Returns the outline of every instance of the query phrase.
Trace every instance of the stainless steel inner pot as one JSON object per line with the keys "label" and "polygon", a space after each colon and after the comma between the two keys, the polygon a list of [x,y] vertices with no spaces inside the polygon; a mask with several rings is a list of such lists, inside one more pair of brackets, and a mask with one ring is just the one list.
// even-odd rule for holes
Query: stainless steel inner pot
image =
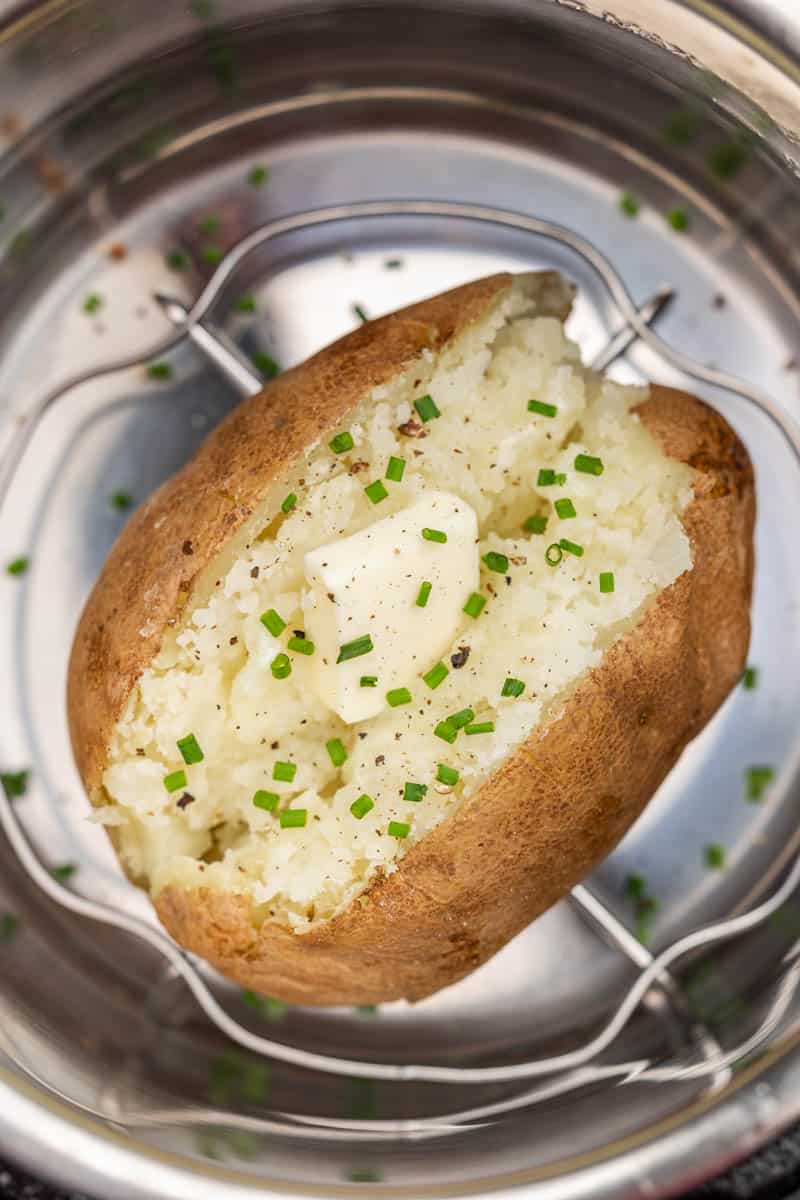
{"label": "stainless steel inner pot", "polygon": [[[263,222],[330,206],[405,200],[480,205],[559,223],[588,240],[611,262],[638,304],[668,284],[673,299],[657,318],[658,335],[697,362],[756,384],[782,412],[798,417],[799,13],[780,0],[463,0],[431,5],[265,0],[49,0],[0,8],[0,434],[71,374],[128,354],[140,364],[93,380],[58,403],[39,427],[0,515],[0,562],[30,557],[27,573],[0,576],[0,772],[31,772],[14,806],[37,854],[76,893],[152,923],[147,902],[122,880],[99,828],[91,825],[68,749],[62,696],[66,656],[79,607],[125,515],[117,492],[139,501],[172,472],[238,397],[187,341],[170,352],[171,378],[154,381],[142,364],[170,327],[154,291],[193,301],[228,247]],[[141,940],[72,914],[39,891],[0,840],[0,1150],[52,1177],[105,1197],[500,1195],[509,1190],[536,1200],[675,1195],[741,1157],[800,1115],[799,1004],[790,993],[768,1039],[714,1079],[670,1076],[667,1070],[699,1037],[739,1047],[770,1011],[800,932],[800,907],[790,902],[752,932],[674,963],[669,988],[656,983],[582,1086],[527,1098],[518,1084],[376,1082],[303,1069],[240,1050],[206,1019],[182,980]],[[758,568],[752,653],[759,686],[739,689],[677,767],[638,825],[585,885],[611,916],[646,939],[642,961],[688,933],[751,907],[777,886],[796,855],[800,610],[796,522],[800,476],[789,447],[763,413],[719,387],[699,387],[741,430],[756,463],[759,491]],[[208,314],[246,353],[289,365],[352,326],[357,305],[373,315],[494,268],[557,264],[581,287],[573,328],[589,358],[613,336],[621,316],[593,270],[562,245],[495,222],[403,213],[319,223],[272,240],[244,260]],[[564,901],[471,978],[420,1005],[391,1004],[376,1012],[294,1009],[256,1001],[204,970],[211,992],[235,1021],[286,1046],[366,1061],[483,1067],[558,1054],[582,1044],[602,1025],[637,975],[633,961],[603,939],[576,904]],[[640,340],[613,369],[623,377],[681,381],[682,374]],[[637,1080],[601,1071],[642,1057],[665,1064],[665,1078]],[[747,770],[759,765],[776,772],[760,803],[747,802]],[[431,1127],[425,1119],[479,1108],[493,1115]],[[642,876],[657,908],[633,896],[629,876]],[[708,868],[705,847],[725,847],[725,869]],[[239,312],[243,293],[257,297],[256,314]]]}

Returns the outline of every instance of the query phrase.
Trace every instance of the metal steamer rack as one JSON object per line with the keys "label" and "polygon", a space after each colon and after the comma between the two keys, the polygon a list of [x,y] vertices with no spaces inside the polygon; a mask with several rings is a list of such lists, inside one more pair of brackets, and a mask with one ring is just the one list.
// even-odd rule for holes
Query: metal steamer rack
{"label": "metal steamer rack", "polygon": [[[216,999],[191,958],[154,925],[69,890],[52,877],[27,836],[21,811],[0,788],[0,824],[25,873],[46,896],[65,910],[135,936],[162,956],[168,977],[183,980],[206,1017],[232,1042],[252,1053],[309,1070],[340,1076],[405,1083],[521,1085],[503,1098],[483,1105],[409,1120],[352,1119],[308,1116],[270,1108],[262,1117],[196,1107],[125,1112],[111,1091],[99,1107],[78,1107],[123,1129],[195,1125],[301,1137],[369,1141],[443,1137],[588,1086],[697,1081],[708,1096],[729,1084],[734,1069],[784,1027],[800,983],[800,939],[784,954],[769,1004],[754,1030],[728,1050],[696,1016],[671,967],[684,957],[744,935],[765,923],[800,887],[800,860],[796,856],[770,897],[745,912],[685,935],[654,956],[585,885],[576,886],[568,899],[600,937],[634,967],[638,975],[603,1026],[584,1044],[555,1056],[494,1066],[409,1065],[328,1056],[262,1037],[239,1024]],[[672,288],[664,287],[638,306],[608,259],[586,238],[550,222],[484,206],[439,202],[396,201],[355,203],[308,212],[263,224],[241,240],[227,253],[191,308],[165,295],[155,297],[177,331],[143,354],[118,360],[68,379],[37,402],[30,413],[7,423],[0,451],[0,508],[43,415],[81,385],[146,363],[188,339],[244,397],[261,390],[264,383],[231,340],[205,320],[215,299],[250,253],[273,240],[305,229],[381,218],[452,219],[504,228],[565,248],[585,262],[604,286],[619,320],[619,329],[590,365],[604,370],[640,338],[663,364],[694,380],[722,390],[732,403],[754,406],[778,428],[800,466],[800,431],[762,391],[723,372],[702,365],[669,347],[649,326],[673,298]],[[669,1017],[682,1034],[683,1049],[671,1059],[641,1058],[618,1062],[597,1060],[612,1047],[640,1004]],[[4,1030],[0,1045],[23,1074],[41,1083]]]}

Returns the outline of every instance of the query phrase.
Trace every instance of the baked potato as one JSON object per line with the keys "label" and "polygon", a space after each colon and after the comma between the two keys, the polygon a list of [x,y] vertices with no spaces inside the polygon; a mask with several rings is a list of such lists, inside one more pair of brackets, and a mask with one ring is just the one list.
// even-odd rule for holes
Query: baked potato
{"label": "baked potato", "polygon": [[112,550],[80,619],[69,668],[68,711],[75,757],[92,804],[131,879],[148,890],[163,923],[178,942],[245,987],[303,1005],[360,1004],[425,997],[471,972],[561,897],[614,847],[740,676],[748,649],[755,491],[748,454],[720,414],[674,389],[622,387],[591,372],[563,331],[573,290],[558,274],[547,272],[482,279],[358,328],[237,407],[186,466],[137,511]]}

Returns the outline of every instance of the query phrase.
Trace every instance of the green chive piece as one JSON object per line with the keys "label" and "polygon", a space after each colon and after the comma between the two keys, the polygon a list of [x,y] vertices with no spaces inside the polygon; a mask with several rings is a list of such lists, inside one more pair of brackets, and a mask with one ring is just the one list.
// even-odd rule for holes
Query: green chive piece
{"label": "green chive piece", "polygon": [[288,514],[297,505],[297,495],[294,493],[289,493],[284,499],[281,504],[281,509],[284,514]]}
{"label": "green chive piece", "polygon": [[371,635],[367,634],[341,645],[337,659],[337,664],[363,656],[373,651],[374,647],[372,642]]}
{"label": "green chive piece", "polygon": [[77,871],[77,865],[73,863],[64,863],[52,868],[50,874],[55,881],[62,884],[66,884]]}
{"label": "green chive piece", "polygon": [[414,782],[407,781],[404,786],[404,792],[403,797],[404,801],[417,803],[422,801],[428,789],[427,785]]}
{"label": "green chive piece", "polygon": [[[261,1062],[248,1062],[240,1080],[240,1091],[243,1098],[254,1104],[263,1103],[268,1097],[270,1085],[270,1069],[268,1064]],[[236,1141],[233,1145],[241,1157],[250,1158],[255,1157],[256,1149],[255,1143],[251,1146],[249,1142]],[[285,1010],[285,1006],[281,1002],[277,1002]],[[274,1016],[267,1019],[276,1020]]]}
{"label": "green chive piece", "polygon": [[441,413],[430,394],[427,394],[414,400],[414,407],[424,424],[433,419],[440,417]]}
{"label": "green chive piece", "polygon": [[150,379],[157,380],[167,380],[172,378],[173,373],[173,369],[170,363],[163,360],[150,363],[147,367],[147,374]]}
{"label": "green chive piece", "polygon": [[448,539],[446,533],[442,531],[425,527],[421,532],[424,539],[431,542],[442,544],[446,544]]}
{"label": "green chive piece", "polygon": [[424,581],[421,585],[415,601],[416,606],[423,608],[427,605],[432,589],[432,583],[429,581]]}
{"label": "green chive piece", "polygon": [[705,845],[703,853],[705,865],[711,869],[722,869],[725,865],[725,849],[719,844],[714,843]]}
{"label": "green chive piece", "polygon": [[288,762],[277,761],[274,765],[272,778],[277,781],[292,783],[296,774],[297,768],[296,764]]}
{"label": "green chive piece", "polygon": [[557,415],[557,406],[552,404],[543,402],[535,399],[530,399],[527,406],[528,411],[552,418]]}
{"label": "green chive piece", "polygon": [[294,635],[287,642],[288,649],[305,656],[310,656],[314,654],[315,648],[315,644],[304,636],[302,637]]}
{"label": "green chive piece", "polygon": [[389,690],[386,694],[386,698],[389,705],[394,708],[411,702],[412,698],[411,692],[406,687]]}
{"label": "green chive piece", "polygon": [[670,115],[665,126],[664,135],[667,140],[676,145],[684,146],[689,144],[695,136],[700,122],[698,117],[692,112],[685,109],[679,109]]}
{"label": "green chive piece", "polygon": [[426,673],[422,677],[426,685],[432,690],[437,689],[440,685],[449,674],[449,670],[444,663],[440,661]]}
{"label": "green chive piece", "polygon": [[254,793],[252,802],[254,806],[268,812],[274,812],[278,805],[281,797],[276,793],[260,789]]}
{"label": "green chive piece", "polygon": [[251,314],[257,312],[257,302],[255,296],[251,294],[244,294],[237,299],[234,306],[237,312],[245,314]]}
{"label": "green chive piece", "polygon": [[174,271],[183,271],[188,265],[189,261],[187,255],[179,250],[171,250],[165,256],[165,262],[167,267]]}
{"label": "green chive piece", "polygon": [[271,672],[276,679],[284,679],[289,677],[292,670],[291,661],[286,653],[280,653],[275,657],[270,665]]}
{"label": "green chive piece", "polygon": [[252,361],[255,367],[264,378],[269,379],[274,378],[280,371],[279,365],[273,357],[264,351],[258,351],[252,355]]}
{"label": "green chive piece", "polygon": [[4,772],[0,773],[0,783],[8,799],[17,799],[26,794],[30,771],[27,769],[16,772]]}
{"label": "green chive piece", "polygon": [[375,1183],[382,1182],[383,1178],[382,1174],[377,1170],[373,1168],[361,1167],[356,1167],[348,1170],[345,1177],[348,1182],[363,1183]]}
{"label": "green chive piece", "polygon": [[21,924],[20,919],[12,913],[5,912],[0,915],[0,944],[7,944],[12,941],[18,932]]}
{"label": "green chive piece", "polygon": [[618,206],[621,212],[628,217],[633,218],[637,216],[640,210],[640,203],[632,193],[628,191],[624,191],[619,197]]}
{"label": "green chive piece", "polygon": [[709,164],[713,172],[720,178],[730,178],[738,172],[744,164],[747,158],[747,150],[741,141],[732,140],[721,144],[713,149],[709,157]]}
{"label": "green chive piece", "polygon": [[363,488],[369,500],[376,505],[388,497],[388,492],[382,480],[377,480]]}
{"label": "green chive piece", "polygon": [[437,724],[434,731],[435,735],[450,744],[455,743],[458,733],[458,729],[448,720],[444,720]]}
{"label": "green chive piece", "polygon": [[602,461],[599,457],[583,454],[579,454],[575,457],[574,464],[574,469],[579,472],[596,476],[602,475],[604,470],[604,465]]}
{"label": "green chive piece", "polygon": [[271,608],[261,615],[260,621],[265,627],[274,637],[278,637],[282,631],[286,628],[286,623],[277,612],[275,609]]}
{"label": "green chive piece", "polygon": [[524,691],[525,685],[523,681],[512,677],[507,677],[501,689],[501,696],[506,697],[519,697]]}
{"label": "green chive piece", "polygon": [[390,821],[388,827],[388,835],[399,839],[403,839],[407,837],[410,831],[410,825],[407,823],[395,821]]}
{"label": "green chive piece", "polygon": [[94,315],[103,307],[103,299],[98,293],[90,293],[85,299],[83,305],[83,310],[86,315]]}
{"label": "green chive piece", "polygon": [[599,576],[599,588],[601,593],[606,594],[614,593],[615,587],[615,578],[613,572],[608,571],[606,572],[601,572]]}
{"label": "green chive piece", "polygon": [[187,785],[187,779],[185,771],[182,768],[164,776],[163,782],[167,792],[172,793],[178,790],[185,789]]}
{"label": "green chive piece", "polygon": [[446,718],[447,722],[457,730],[461,729],[466,725],[474,720],[474,711],[470,708],[465,708]]}
{"label": "green chive piece", "polygon": [[557,472],[555,476],[555,480],[557,485],[561,486],[565,484],[567,479],[566,473]]}
{"label": "green chive piece", "polygon": [[360,677],[360,681],[359,686],[363,688],[373,688],[377,686],[378,680],[377,676],[369,676],[365,675]]}
{"label": "green chive piece", "polygon": [[577,557],[583,556],[584,552],[584,548],[580,545],[572,542],[567,539],[563,538],[559,540],[559,545],[561,549]]}
{"label": "green chive piece", "polygon": [[505,575],[509,569],[509,561],[506,555],[497,552],[489,551],[482,559],[487,568],[491,571]]}
{"label": "green chive piece", "polygon": [[307,809],[286,809],[280,812],[280,828],[300,828],[305,827],[307,819]]}
{"label": "green chive piece", "polygon": [[542,487],[555,485],[556,481],[556,474],[555,470],[543,468],[539,470],[537,478],[537,486]]}
{"label": "green chive piece", "polygon": [[109,500],[110,506],[119,512],[126,511],[132,507],[134,503],[133,497],[126,491],[120,490],[115,492],[110,496]]}
{"label": "green chive piece", "polygon": [[219,217],[215,215],[210,215],[198,221],[198,229],[203,235],[212,236],[218,232],[221,226],[221,221]]}
{"label": "green chive piece", "polygon": [[547,563],[552,566],[558,565],[562,560],[563,556],[563,552],[560,545],[557,543],[553,543],[546,548],[545,557]]}
{"label": "green chive piece", "polygon": [[548,522],[548,516],[532,515],[523,523],[523,529],[527,532],[535,534],[541,534],[545,532]]}
{"label": "green chive piece", "polygon": [[352,310],[355,316],[363,323],[368,323],[369,318],[364,308],[360,304],[354,303],[352,306]]}
{"label": "green chive piece", "polygon": [[369,1004],[367,1005],[359,1005],[355,1006],[355,1010],[361,1014],[367,1016],[374,1016],[378,1011],[378,1006]]}
{"label": "green chive piece", "polygon": [[577,514],[572,500],[568,498],[562,498],[554,501],[554,507],[559,518],[564,519],[575,518]]}
{"label": "green chive piece", "polygon": [[767,788],[774,778],[775,772],[773,768],[769,766],[756,765],[748,767],[745,771],[746,793],[747,800],[752,803],[760,802]]}
{"label": "green chive piece", "polygon": [[190,733],[177,741],[177,747],[184,761],[188,765],[192,765],[203,761],[204,755],[195,735]]}
{"label": "green chive piece", "polygon": [[350,431],[342,431],[334,436],[329,443],[330,449],[336,454],[343,454],[353,449],[354,445],[354,440]]}
{"label": "green chive piece", "polygon": [[360,820],[370,811],[374,808],[374,800],[366,794],[361,794],[350,806],[350,812],[355,818]]}
{"label": "green chive piece", "polygon": [[748,665],[745,669],[742,676],[742,685],[745,690],[755,690],[758,683],[758,668]]}
{"label": "green chive piece", "polygon": [[666,218],[668,223],[675,232],[685,232],[689,227],[690,222],[688,213],[680,207],[676,207],[669,211]]}
{"label": "green chive piece", "polygon": [[200,249],[200,257],[205,264],[212,266],[218,265],[224,255],[221,247],[213,243],[209,243]]}
{"label": "green chive piece", "polygon": [[326,749],[334,767],[341,767],[348,757],[347,752],[341,740],[337,738],[326,741]]}
{"label": "green chive piece", "polygon": [[11,576],[21,576],[27,571],[30,565],[30,558],[21,556],[7,563],[6,569],[6,573]]}
{"label": "green chive piece", "polygon": [[486,598],[478,593],[473,592],[463,607],[462,611],[473,619],[477,619],[480,615],[487,602]]}
{"label": "green chive piece", "polygon": [[404,265],[404,260],[401,258],[391,258],[384,261],[384,268],[390,270],[401,269]]}
{"label": "green chive piece", "polygon": [[405,471],[406,462],[402,457],[390,456],[386,472],[386,479],[393,482],[401,482]]}
{"label": "green chive piece", "polygon": [[492,721],[483,721],[485,722],[473,723],[466,725],[464,731],[466,735],[474,735],[494,732],[496,724]]}
{"label": "green chive piece", "polygon": [[460,776],[458,770],[440,762],[437,766],[436,780],[449,786],[453,786],[458,783]]}
{"label": "green chive piece", "polygon": [[639,874],[634,873],[626,875],[623,888],[627,900],[635,901],[644,898],[647,892],[647,883],[644,877]]}
{"label": "green chive piece", "polygon": [[261,187],[267,180],[269,176],[268,169],[260,165],[256,165],[248,172],[247,181],[252,187]]}

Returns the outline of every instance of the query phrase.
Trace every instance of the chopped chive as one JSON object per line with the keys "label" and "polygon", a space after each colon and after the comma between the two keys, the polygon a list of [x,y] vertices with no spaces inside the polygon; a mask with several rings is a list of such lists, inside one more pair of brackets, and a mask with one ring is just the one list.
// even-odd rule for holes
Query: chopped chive
{"label": "chopped chive", "polygon": [[466,735],[475,735],[487,733],[493,733],[495,729],[495,725],[494,721],[483,721],[485,722],[472,723],[465,726],[464,731]]}
{"label": "chopped chive", "polygon": [[557,472],[555,476],[555,480],[557,485],[561,486],[566,483],[567,478],[566,473]]}
{"label": "chopped chive", "polygon": [[64,863],[52,868],[50,872],[52,878],[58,883],[65,884],[70,880],[77,870],[76,864],[72,863]]}
{"label": "chopped chive", "polygon": [[247,178],[248,183],[253,187],[261,187],[267,180],[269,176],[268,169],[260,165],[255,165],[249,172]]}
{"label": "chopped chive", "polygon": [[626,875],[623,888],[626,898],[632,901],[636,901],[644,898],[647,892],[647,883],[643,876],[639,874],[634,873]]}
{"label": "chopped chive", "polygon": [[732,140],[721,144],[714,148],[709,156],[709,164],[713,172],[721,178],[730,178],[740,170],[747,158],[747,150],[741,141]]}
{"label": "chopped chive", "polygon": [[182,768],[164,776],[163,782],[167,792],[172,793],[178,790],[185,789],[187,785],[187,779],[185,771]]}
{"label": "chopped chive", "polygon": [[355,818],[360,820],[370,811],[374,808],[374,800],[366,794],[361,794],[350,806],[350,812]]}
{"label": "chopped chive", "polygon": [[355,316],[363,323],[368,323],[369,318],[364,308],[360,304],[354,303],[352,306],[352,310]]}
{"label": "chopped chive", "polygon": [[485,597],[473,591],[463,607],[462,611],[474,619],[477,619],[485,606],[487,601]]}
{"label": "chopped chive", "polygon": [[94,315],[103,307],[103,299],[98,293],[90,293],[85,299],[83,303],[83,310],[86,315]]}
{"label": "chopped chive", "polygon": [[315,644],[305,637],[300,637],[295,635],[290,638],[287,643],[288,649],[305,656],[310,656],[314,654],[315,648]]}
{"label": "chopped chive", "polygon": [[618,206],[621,212],[625,215],[631,218],[636,217],[640,210],[640,203],[632,193],[628,191],[624,191],[619,197]]}
{"label": "chopped chive", "polygon": [[377,480],[363,488],[369,500],[376,505],[388,497],[388,492],[382,480]]}
{"label": "chopped chive", "polygon": [[257,312],[257,302],[255,296],[251,294],[244,294],[237,299],[234,306],[237,312],[245,314],[251,314]]}
{"label": "chopped chive", "polygon": [[372,642],[371,635],[366,634],[341,645],[337,659],[337,664],[354,659],[367,654],[373,651],[374,647]]}
{"label": "chopped chive", "polygon": [[556,485],[556,472],[552,469],[547,469],[543,468],[539,470],[537,478],[537,486],[541,487],[548,486]]}
{"label": "chopped chive", "polygon": [[307,809],[286,809],[280,812],[280,828],[298,828],[305,827],[307,819]]}
{"label": "chopped chive", "polygon": [[388,827],[388,835],[399,839],[403,839],[407,837],[410,831],[410,825],[407,823],[395,821],[390,821]]}
{"label": "chopped chive", "polygon": [[150,379],[157,380],[167,380],[172,378],[173,374],[173,369],[170,363],[163,360],[158,360],[147,365],[147,374]]}
{"label": "chopped chive", "polygon": [[292,783],[296,774],[297,768],[296,764],[288,762],[278,761],[274,764],[272,778],[277,781]]}
{"label": "chopped chive", "polygon": [[580,545],[572,542],[567,539],[563,538],[559,540],[559,547],[563,550],[577,557],[583,556],[584,552],[584,548]]}
{"label": "chopped chive", "polygon": [[219,231],[221,225],[221,221],[219,217],[215,215],[209,215],[198,222],[198,230],[203,234],[207,236],[212,236]]}
{"label": "chopped chive", "polygon": [[678,109],[669,117],[665,126],[664,135],[668,141],[676,145],[688,145],[693,139],[697,131],[699,120],[695,114],[685,109]]}
{"label": "chopped chive", "polygon": [[424,581],[421,585],[415,601],[416,606],[423,608],[427,605],[432,589],[432,583],[428,581]]}
{"label": "chopped chive", "polygon": [[355,1006],[356,1011],[365,1016],[374,1016],[378,1011],[378,1005],[366,1004],[368,1005],[359,1005]]}
{"label": "chopped chive", "polygon": [[279,365],[275,359],[269,354],[263,351],[258,351],[251,356],[253,364],[262,376],[267,379],[273,378],[279,373],[280,369]]}
{"label": "chopped chive", "polygon": [[404,260],[401,258],[389,258],[384,261],[384,268],[389,270],[400,269],[404,266]]}
{"label": "chopped chive", "polygon": [[447,722],[457,730],[462,728],[466,725],[474,720],[474,711],[470,708],[465,708],[446,718]]}
{"label": "chopped chive", "polygon": [[286,653],[279,653],[273,660],[270,665],[272,675],[277,679],[284,679],[289,677],[292,670],[291,661]]}
{"label": "chopped chive", "polygon": [[133,497],[126,491],[120,490],[115,492],[110,496],[109,501],[111,507],[121,512],[126,511],[132,507],[134,503]]}
{"label": "chopped chive", "polygon": [[668,223],[672,229],[678,232],[685,232],[689,227],[689,216],[685,209],[677,207],[669,211],[666,217]]}
{"label": "chopped chive", "polygon": [[389,705],[394,708],[411,702],[412,698],[411,693],[408,689],[404,687],[390,690],[386,694],[386,698]]}
{"label": "chopped chive", "polygon": [[365,675],[360,677],[360,681],[359,686],[363,688],[373,688],[377,686],[378,680],[377,676],[371,676]]}
{"label": "chopped chive", "polygon": [[615,587],[615,578],[613,572],[608,571],[606,572],[601,572],[599,576],[599,588],[601,593],[606,594],[614,593]]}
{"label": "chopped chive", "polygon": [[[248,1062],[242,1074],[240,1081],[240,1090],[243,1098],[254,1104],[263,1104],[268,1095],[270,1086],[270,1066],[263,1062]],[[238,1141],[232,1144],[241,1157],[250,1158],[255,1157],[256,1148],[255,1144],[251,1145],[247,1142]],[[286,1006],[281,1001],[272,1001],[281,1006],[281,1010],[285,1011]],[[268,1019],[275,1020],[276,1016],[268,1016]],[[270,998],[265,998],[268,1003]]]}
{"label": "chopped chive", "polygon": [[286,623],[280,616],[274,608],[272,608],[261,614],[260,621],[265,627],[274,637],[278,637],[282,631],[286,628]]}
{"label": "chopped chive", "polygon": [[725,849],[719,844],[714,843],[705,845],[703,853],[705,865],[711,869],[722,869],[725,864]]}
{"label": "chopped chive", "polygon": [[350,431],[342,431],[334,436],[329,443],[330,449],[336,454],[346,453],[354,448],[354,440]]}
{"label": "chopped chive", "polygon": [[440,685],[449,674],[449,670],[444,663],[440,661],[426,673],[422,677],[426,685],[432,690],[437,689]]}
{"label": "chopped chive", "polygon": [[433,419],[440,417],[441,413],[430,394],[427,394],[414,400],[414,407],[424,424]]}
{"label": "chopped chive", "polygon": [[21,797],[26,793],[30,772],[27,768],[16,772],[4,772],[0,773],[0,785],[8,799],[17,799]]}
{"label": "chopped chive", "polygon": [[563,556],[563,552],[560,545],[557,543],[553,543],[547,547],[545,554],[546,562],[551,566],[557,566],[562,560]]}
{"label": "chopped chive", "polygon": [[276,793],[260,789],[254,793],[252,802],[254,806],[265,811],[272,812],[278,807],[280,796]]}
{"label": "chopped chive", "polygon": [[554,507],[559,518],[564,519],[575,518],[577,514],[572,500],[568,498],[562,498],[554,501]]}
{"label": "chopped chive", "polygon": [[386,479],[393,482],[401,482],[405,471],[406,461],[402,458],[394,456],[390,456],[386,472]]}
{"label": "chopped chive", "polygon": [[523,681],[512,677],[507,677],[501,689],[501,696],[506,697],[519,697],[524,691],[525,685]]}
{"label": "chopped chive", "polygon": [[744,671],[742,677],[742,685],[745,690],[755,690],[758,683],[758,669],[753,666],[747,666]]}
{"label": "chopped chive", "polygon": [[179,250],[170,250],[165,256],[165,262],[168,268],[174,271],[183,271],[188,265],[189,261],[187,255]]}
{"label": "chopped chive", "polygon": [[454,786],[459,781],[459,772],[455,769],[445,764],[439,763],[437,767],[436,779],[441,782],[449,786]]}
{"label": "chopped chive", "polygon": [[0,915],[0,944],[7,944],[11,942],[19,930],[21,923],[19,918],[15,915],[9,912],[5,912]]}
{"label": "chopped chive", "polygon": [[552,404],[540,401],[535,399],[530,399],[527,406],[528,411],[552,418],[557,415],[557,406]]}
{"label": "chopped chive", "polygon": [[447,534],[442,531],[426,527],[421,530],[423,539],[434,543],[445,544],[447,541]]}
{"label": "chopped chive", "polygon": [[347,760],[348,754],[341,740],[337,738],[326,741],[326,749],[330,759],[334,767],[340,767]]}
{"label": "chopped chive", "polygon": [[545,532],[548,522],[548,516],[532,515],[526,519],[523,525],[523,529],[528,532],[535,534],[541,534]]}
{"label": "chopped chive", "polygon": [[284,514],[288,514],[297,505],[297,495],[293,493],[289,493],[284,499],[281,504],[281,509]]}
{"label": "chopped chive", "polygon": [[404,784],[404,792],[403,797],[404,801],[417,803],[422,801],[428,789],[427,785],[409,781]]}
{"label": "chopped chive", "polygon": [[188,765],[192,765],[203,761],[204,755],[195,735],[190,733],[177,741],[177,747],[184,761]]}
{"label": "chopped chive", "polygon": [[775,773],[773,767],[757,765],[748,767],[745,771],[746,793],[748,802],[758,803],[763,797],[765,791],[774,778]]}
{"label": "chopped chive", "polygon": [[204,245],[200,250],[200,257],[205,264],[212,266],[218,265],[224,255],[221,247],[212,243]]}
{"label": "chopped chive", "polygon": [[603,474],[604,469],[604,465],[602,461],[599,457],[583,454],[579,454],[575,457],[574,464],[574,469],[579,472],[599,476]]}
{"label": "chopped chive", "polygon": [[438,723],[434,730],[435,735],[452,745],[456,740],[458,733],[457,727],[449,720],[445,720]]}
{"label": "chopped chive", "polygon": [[6,573],[11,576],[21,576],[27,571],[30,565],[30,559],[24,556],[20,556],[9,562],[6,567]]}
{"label": "chopped chive", "polygon": [[509,569],[509,561],[506,555],[496,552],[491,551],[483,556],[483,562],[490,571],[506,575]]}

